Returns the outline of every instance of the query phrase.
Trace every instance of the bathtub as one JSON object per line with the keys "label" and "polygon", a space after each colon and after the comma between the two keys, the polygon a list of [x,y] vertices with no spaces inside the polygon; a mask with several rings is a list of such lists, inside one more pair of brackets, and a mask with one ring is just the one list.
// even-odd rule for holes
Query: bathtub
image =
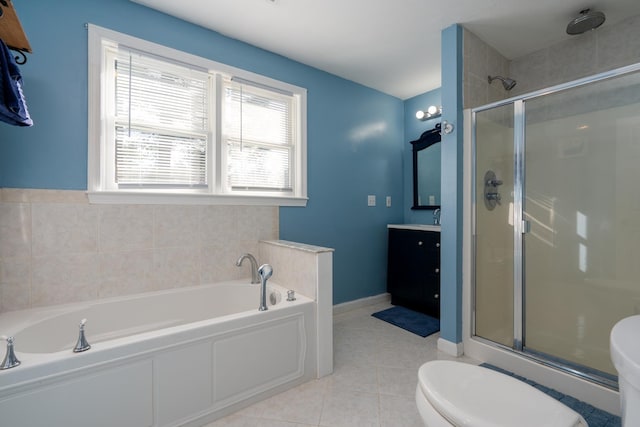
{"label": "bathtub", "polygon": [[[217,284],[6,313],[0,315],[0,335],[15,336],[15,352],[22,365],[0,372],[0,424],[14,427],[57,426],[195,426],[202,425],[243,407],[316,377],[315,301],[298,294],[295,301],[286,301],[286,290],[272,282],[268,288],[268,311],[258,311],[260,286],[241,281],[231,281]],[[78,336],[78,324],[86,318],[85,335],[92,348],[80,354],[72,351]],[[0,358],[4,357],[4,344],[0,352]]]}

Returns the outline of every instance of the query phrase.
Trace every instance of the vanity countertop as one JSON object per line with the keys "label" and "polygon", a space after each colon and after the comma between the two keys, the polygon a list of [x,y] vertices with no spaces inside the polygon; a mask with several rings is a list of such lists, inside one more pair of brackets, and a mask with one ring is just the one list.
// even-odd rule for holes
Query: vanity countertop
{"label": "vanity countertop", "polygon": [[387,228],[404,229],[423,231],[433,231],[440,232],[441,230],[441,225],[425,224],[388,224]]}

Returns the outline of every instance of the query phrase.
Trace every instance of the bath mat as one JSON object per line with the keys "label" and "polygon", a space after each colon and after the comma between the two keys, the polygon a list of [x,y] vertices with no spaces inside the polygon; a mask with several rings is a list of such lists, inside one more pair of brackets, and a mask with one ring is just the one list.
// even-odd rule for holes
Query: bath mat
{"label": "bath mat", "polygon": [[372,314],[372,316],[397,326],[422,337],[426,337],[440,330],[440,322],[439,320],[425,314],[414,311],[401,306],[394,306],[394,307],[378,312]]}
{"label": "bath mat", "polygon": [[588,404],[573,397],[562,393],[521,376],[487,363],[484,363],[479,365],[513,377],[522,381],[534,387],[561,402],[575,411],[581,414],[590,427],[621,427],[621,418],[617,416]]}

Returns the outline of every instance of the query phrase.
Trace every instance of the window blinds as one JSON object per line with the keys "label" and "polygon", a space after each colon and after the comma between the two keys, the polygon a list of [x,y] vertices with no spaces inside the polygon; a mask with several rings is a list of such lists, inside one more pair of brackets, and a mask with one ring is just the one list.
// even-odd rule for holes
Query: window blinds
{"label": "window blinds", "polygon": [[171,62],[166,59],[138,53],[119,46],[114,62],[115,74],[115,179],[119,187],[187,186],[194,187],[207,186],[207,157],[209,126],[207,118],[209,107],[209,73]]}
{"label": "window blinds", "polygon": [[223,84],[223,136],[225,140],[226,160],[226,185],[232,191],[269,191],[292,192],[292,180],[294,152],[293,124],[295,119],[295,98],[281,91],[271,90],[249,84],[236,82],[226,78]]}

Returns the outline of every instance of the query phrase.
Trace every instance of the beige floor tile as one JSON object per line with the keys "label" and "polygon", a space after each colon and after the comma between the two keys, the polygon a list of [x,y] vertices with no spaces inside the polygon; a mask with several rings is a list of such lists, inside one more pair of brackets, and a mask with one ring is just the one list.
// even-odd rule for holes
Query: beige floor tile
{"label": "beige floor tile", "polygon": [[326,381],[319,380],[309,382],[270,398],[258,404],[262,409],[262,418],[267,419],[284,421],[314,425],[318,424],[320,419],[326,387]]}
{"label": "beige floor tile", "polygon": [[415,402],[415,396],[402,396],[380,395],[380,427],[423,427],[424,425],[419,415]]}
{"label": "beige floor tile", "polygon": [[253,405],[204,427],[422,427],[422,423],[415,404],[415,394],[418,368],[426,361],[440,359],[454,359],[473,364],[480,363],[465,356],[457,359],[437,350],[438,333],[424,338],[372,317],[372,313],[391,307],[387,302],[346,312],[334,317],[334,373],[322,379],[309,382]]}
{"label": "beige floor tile", "polygon": [[417,384],[417,371],[412,369],[398,368],[378,367],[378,380],[379,388],[379,394],[414,397]]}
{"label": "beige floor tile", "polygon": [[321,418],[320,422],[320,426],[329,427],[379,427],[379,397],[377,393],[367,393],[335,390],[326,396]]}

